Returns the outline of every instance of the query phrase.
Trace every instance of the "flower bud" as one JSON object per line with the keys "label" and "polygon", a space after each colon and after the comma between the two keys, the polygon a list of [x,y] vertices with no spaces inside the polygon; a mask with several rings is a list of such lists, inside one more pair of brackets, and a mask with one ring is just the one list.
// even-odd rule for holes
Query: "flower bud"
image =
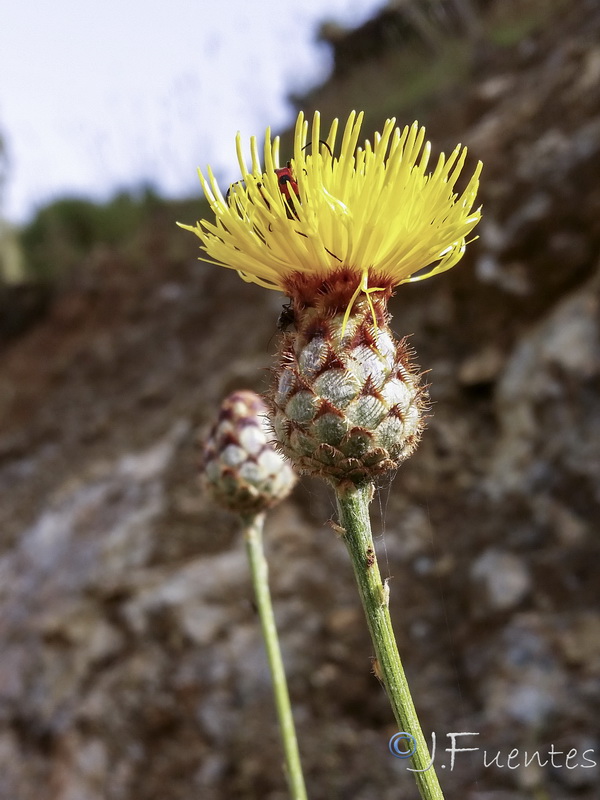
{"label": "flower bud", "polygon": [[205,483],[216,501],[226,509],[241,514],[251,514],[263,511],[280,501],[288,495],[297,479],[293,469],[272,444],[273,436],[267,417],[267,409],[261,398],[253,392],[245,390],[231,393],[222,403],[218,419],[206,441],[203,453],[203,470]]}

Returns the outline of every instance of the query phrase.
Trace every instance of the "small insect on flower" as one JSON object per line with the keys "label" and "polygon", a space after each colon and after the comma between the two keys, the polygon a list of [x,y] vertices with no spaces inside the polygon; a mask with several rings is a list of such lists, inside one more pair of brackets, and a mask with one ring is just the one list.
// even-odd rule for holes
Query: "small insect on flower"
{"label": "small insect on flower", "polygon": [[[290,186],[298,199],[300,198],[300,194],[297,181],[293,172],[291,162],[288,161],[287,166],[283,168],[278,168],[274,170],[278,178],[279,189],[288,201],[291,199],[290,190]],[[319,139],[319,144],[323,144],[329,152],[330,155],[332,155],[331,149],[325,141]],[[313,143],[309,142],[304,146],[303,151]]]}
{"label": "small insect on flower", "polygon": [[[290,192],[290,186],[297,198],[300,199],[300,194],[297,181],[293,172],[291,162],[288,161],[287,166],[283,168],[278,168],[274,170],[278,178],[279,189],[288,201],[291,199]],[[332,157],[332,152],[327,142],[319,139],[319,144],[322,144],[328,151]],[[312,143],[308,142],[303,148],[303,150],[307,149]]]}
{"label": "small insect on flower", "polygon": [[232,191],[234,187],[239,185],[243,185],[243,181],[237,181],[229,185],[225,197],[226,202],[230,205],[231,205],[232,195]]}
{"label": "small insect on flower", "polygon": [[[293,171],[291,162],[288,161],[286,167],[274,169],[276,176],[277,174],[279,188],[288,203],[287,214],[289,218],[299,217],[292,207],[290,189],[294,192],[297,201],[300,201],[300,193],[297,181]],[[331,150],[327,142],[319,139],[319,143],[324,145],[332,156]],[[311,141],[304,146],[303,150],[310,146]]]}
{"label": "small insect on flower", "polygon": [[[277,177],[279,188],[286,202],[287,210],[287,217],[292,218],[296,215],[293,209],[292,205],[291,190],[299,203],[300,195],[299,188],[292,169],[291,163],[289,161],[287,166],[282,168],[278,168],[274,170]],[[227,203],[231,206],[234,196],[233,191],[235,186],[244,186],[244,181],[237,181],[229,186],[225,198]],[[262,184],[258,182],[258,187],[264,200],[266,207],[270,210],[270,206],[262,190]]]}
{"label": "small insect on flower", "polygon": [[288,202],[291,199],[290,188],[292,189],[297,198],[299,198],[299,193],[298,184],[294,176],[290,162],[286,167],[275,169],[275,172],[278,178],[278,182],[280,190]]}
{"label": "small insect on flower", "polygon": [[277,329],[281,332],[285,332],[290,326],[295,324],[295,312],[293,308],[293,301],[291,300],[286,304],[284,304],[277,321]]}

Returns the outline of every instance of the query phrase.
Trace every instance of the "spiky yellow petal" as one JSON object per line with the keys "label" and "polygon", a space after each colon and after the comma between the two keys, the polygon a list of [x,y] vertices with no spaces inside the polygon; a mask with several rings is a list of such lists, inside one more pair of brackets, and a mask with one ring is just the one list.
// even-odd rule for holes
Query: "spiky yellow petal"
{"label": "spiky yellow petal", "polygon": [[182,226],[198,235],[209,258],[219,265],[237,270],[243,279],[271,289],[286,290],[292,275],[324,278],[341,268],[357,274],[357,286],[368,287],[370,276],[383,277],[390,286],[423,279],[453,267],[464,254],[466,238],[480,219],[480,209],[473,209],[481,168],[480,162],[460,195],[454,189],[466,159],[466,147],[457,146],[447,159],[442,153],[432,173],[427,171],[431,148],[417,122],[401,131],[392,119],[387,120],[381,133],[358,147],[363,114],[350,113],[342,134],[339,154],[335,154],[338,120],[334,120],[326,136],[321,133],[319,112],[314,114],[311,126],[301,112],[296,121],[293,157],[289,164],[299,192],[282,193],[275,170],[279,167],[279,139],[266,132],[262,167],[255,136],[251,140],[251,167],[246,166],[239,134],[236,142],[242,180],[230,187],[228,198],[223,196],[210,169],[199,177],[216,221],[201,220],[194,226]]}

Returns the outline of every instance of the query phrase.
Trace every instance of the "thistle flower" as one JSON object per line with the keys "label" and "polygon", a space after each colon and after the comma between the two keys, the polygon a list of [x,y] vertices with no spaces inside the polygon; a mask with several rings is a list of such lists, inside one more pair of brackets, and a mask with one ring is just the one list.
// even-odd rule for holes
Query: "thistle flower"
{"label": "thistle flower", "polygon": [[339,151],[336,156],[337,119],[322,140],[319,114],[315,112],[311,129],[301,113],[296,122],[293,158],[282,168],[279,162],[279,140],[267,131],[262,168],[255,138],[251,139],[251,170],[246,167],[238,134],[237,148],[242,178],[223,196],[210,169],[200,180],[216,219],[185,227],[197,234],[212,262],[236,270],[244,280],[285,292],[290,299],[288,316],[296,330],[284,333],[269,402],[273,424],[281,449],[300,471],[318,475],[334,484],[342,537],[348,548],[383,681],[400,730],[414,737],[413,771],[423,800],[444,800],[410,694],[395,641],[388,606],[389,587],[381,581],[368,513],[374,478],[397,465],[413,451],[421,432],[425,394],[404,342],[396,342],[389,328],[387,303],[396,285],[429,277],[453,267],[464,253],[467,237],[480,219],[480,209],[473,209],[482,164],[478,165],[460,195],[454,189],[466,159],[466,148],[458,146],[447,159],[441,154],[432,172],[426,173],[431,149],[417,123],[400,131],[392,118],[385,123],[382,133],[358,147],[362,114],[352,112],[345,126]]}
{"label": "thistle flower", "polygon": [[448,158],[441,154],[432,172],[426,172],[431,148],[417,122],[401,131],[390,118],[372,142],[357,146],[363,114],[350,113],[336,156],[337,119],[323,140],[317,111],[310,127],[301,112],[296,122],[293,157],[285,168],[279,165],[279,139],[266,132],[263,169],[255,137],[251,139],[251,169],[246,166],[238,133],[237,150],[242,177],[224,197],[210,169],[199,177],[216,219],[185,227],[196,234],[213,263],[237,270],[242,279],[288,294],[296,331],[284,335],[270,403],[274,426],[281,448],[301,472],[320,475],[335,483],[349,482],[358,486],[395,467],[413,450],[421,433],[424,392],[405,343],[396,343],[389,329],[388,300],[396,285],[429,277],[453,267],[465,253],[466,238],[480,219],[480,209],[473,209],[482,164],[478,165],[461,194],[454,190],[466,158],[466,148],[457,146]]}

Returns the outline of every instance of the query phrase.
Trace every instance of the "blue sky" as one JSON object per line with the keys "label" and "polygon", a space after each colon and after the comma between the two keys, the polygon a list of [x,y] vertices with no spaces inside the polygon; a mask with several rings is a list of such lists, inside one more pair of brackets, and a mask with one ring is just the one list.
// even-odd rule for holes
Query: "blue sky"
{"label": "blue sky", "polygon": [[246,0],[105,0],[101,3],[84,0],[42,0],[3,3],[0,37],[0,129],[7,142],[10,158],[9,177],[1,211],[10,221],[23,222],[35,207],[63,193],[76,193],[102,198],[116,188],[151,180],[172,196],[199,192],[195,167],[211,163],[226,181],[236,176],[234,140],[237,129],[246,138],[270,125],[275,129],[289,124],[294,115],[285,98],[290,92],[308,88],[324,78],[330,63],[327,49],[314,43],[319,23],[327,18],[350,25],[360,23],[384,4],[384,0],[304,0],[300,3],[269,0],[253,3]]}

